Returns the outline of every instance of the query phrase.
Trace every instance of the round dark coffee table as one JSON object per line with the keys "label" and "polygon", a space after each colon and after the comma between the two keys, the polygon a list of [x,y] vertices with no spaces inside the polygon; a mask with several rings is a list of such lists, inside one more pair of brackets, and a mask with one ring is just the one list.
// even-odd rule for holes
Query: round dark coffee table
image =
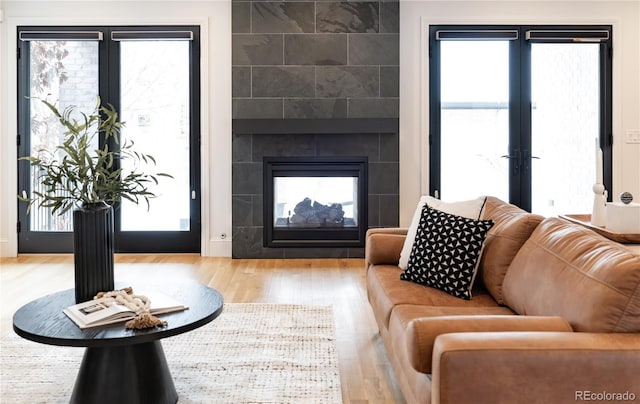
{"label": "round dark coffee table", "polygon": [[179,283],[159,290],[174,297],[190,308],[183,311],[160,315],[169,324],[165,327],[139,331],[126,330],[123,323],[82,330],[63,313],[62,309],[76,303],[74,289],[67,290],[42,297],[23,306],[13,315],[13,330],[22,338],[50,345],[86,347],[85,353],[76,380],[70,402],[83,404],[106,403],[156,404],[177,402],[178,396],[166,360],[160,339],[184,333],[207,324],[219,316],[223,309],[223,298],[218,291],[196,283]]}

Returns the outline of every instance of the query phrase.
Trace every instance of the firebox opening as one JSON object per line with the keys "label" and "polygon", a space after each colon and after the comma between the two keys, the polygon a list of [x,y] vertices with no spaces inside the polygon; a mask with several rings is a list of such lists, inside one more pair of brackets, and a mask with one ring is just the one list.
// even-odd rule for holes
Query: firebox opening
{"label": "firebox opening", "polygon": [[264,245],[268,247],[363,247],[366,229],[367,157],[306,157],[302,158],[264,157]]}

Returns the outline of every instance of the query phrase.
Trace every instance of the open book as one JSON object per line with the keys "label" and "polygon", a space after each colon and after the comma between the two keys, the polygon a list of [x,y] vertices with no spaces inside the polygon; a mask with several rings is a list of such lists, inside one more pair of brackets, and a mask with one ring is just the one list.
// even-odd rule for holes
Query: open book
{"label": "open book", "polygon": [[[139,314],[122,304],[117,303],[114,298],[108,297],[104,297],[72,305],[62,311],[82,329],[116,323],[126,321],[134,318]],[[150,301],[150,314],[155,315],[184,310],[189,308],[171,297],[157,292],[147,294],[143,293],[136,294],[146,296]]]}

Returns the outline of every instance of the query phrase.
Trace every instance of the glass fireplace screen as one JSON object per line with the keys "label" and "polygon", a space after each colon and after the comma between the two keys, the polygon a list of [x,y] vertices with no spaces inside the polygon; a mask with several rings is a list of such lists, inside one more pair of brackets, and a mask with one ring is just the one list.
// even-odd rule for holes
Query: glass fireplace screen
{"label": "glass fireplace screen", "polygon": [[358,177],[274,177],[274,227],[278,228],[307,227],[315,228],[324,227],[357,227],[358,209]]}

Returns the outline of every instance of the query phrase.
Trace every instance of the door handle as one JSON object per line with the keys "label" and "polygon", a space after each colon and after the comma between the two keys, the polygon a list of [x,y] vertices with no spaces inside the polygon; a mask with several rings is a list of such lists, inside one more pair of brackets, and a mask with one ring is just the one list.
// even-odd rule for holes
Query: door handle
{"label": "door handle", "polygon": [[521,158],[522,160],[521,152],[517,149],[515,149],[513,153],[513,154],[502,155],[501,158],[506,158],[511,160],[515,160],[514,163],[514,172],[518,174],[521,164]]}
{"label": "door handle", "polygon": [[525,173],[529,171],[531,167],[531,165],[530,161],[534,159],[538,159],[538,160],[542,159],[540,157],[531,155],[528,150],[525,149],[524,152],[525,156],[524,171]]}

